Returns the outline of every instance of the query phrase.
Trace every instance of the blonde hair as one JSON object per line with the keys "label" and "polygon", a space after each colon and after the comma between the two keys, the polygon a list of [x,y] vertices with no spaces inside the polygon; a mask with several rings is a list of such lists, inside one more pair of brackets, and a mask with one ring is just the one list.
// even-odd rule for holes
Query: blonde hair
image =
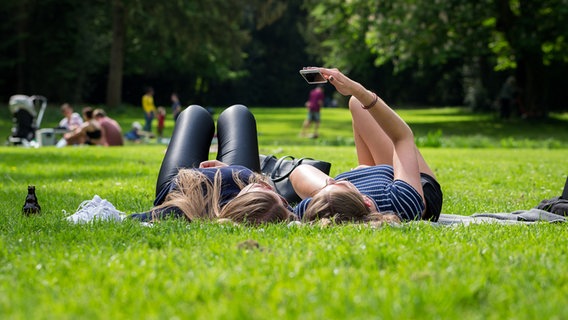
{"label": "blonde hair", "polygon": [[[214,184],[202,173],[197,170],[191,169],[179,169],[175,182],[178,187],[169,192],[162,204],[153,209],[153,219],[157,220],[158,216],[156,214],[160,209],[170,207],[176,207],[180,209],[188,220],[203,219],[210,219],[214,218],[213,203]],[[217,180],[217,173],[214,178]]]}
{"label": "blonde hair", "polygon": [[222,209],[218,218],[225,219],[230,219],[231,221],[256,225],[267,223],[274,223],[294,220],[295,216],[279,201],[275,201],[274,196],[265,192],[248,192],[237,197],[232,200],[226,205]]}
{"label": "blonde hair", "polygon": [[[256,224],[281,221],[288,219],[291,212],[272,196],[263,192],[251,192],[240,195],[231,200],[221,209],[220,205],[222,184],[222,177],[219,169],[216,173],[212,182],[203,172],[193,169],[180,169],[175,179],[177,188],[171,191],[166,197],[164,202],[153,209],[153,219],[157,220],[159,209],[170,207],[178,207],[189,221],[198,219],[211,220],[218,218],[228,218],[235,222],[244,222]],[[239,171],[232,172],[232,177],[240,190],[249,184],[266,180],[262,175],[253,173],[246,182],[239,178]]]}
{"label": "blonde hair", "polygon": [[343,223],[350,222],[363,223],[380,224],[384,222],[401,222],[400,218],[393,213],[381,213],[368,207],[365,202],[363,197],[359,191],[351,189],[345,190],[327,190],[324,192],[320,192],[314,196],[308,205],[302,219],[307,222],[321,221],[320,224],[326,225],[329,223]]}

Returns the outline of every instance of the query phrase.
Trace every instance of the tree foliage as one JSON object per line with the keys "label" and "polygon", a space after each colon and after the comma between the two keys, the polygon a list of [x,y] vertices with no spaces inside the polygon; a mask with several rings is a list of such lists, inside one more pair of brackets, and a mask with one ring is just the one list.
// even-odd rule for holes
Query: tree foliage
{"label": "tree foliage", "polygon": [[99,6],[92,6],[87,2],[68,0],[48,0],[39,2],[28,0],[7,0],[2,2],[0,11],[5,18],[1,27],[4,35],[2,43],[1,60],[5,61],[2,83],[14,92],[24,93],[33,88],[33,94],[64,96],[68,99],[75,99],[92,89],[89,77],[100,70],[107,60],[100,53],[106,49],[109,41],[101,31],[106,28],[105,19],[98,19],[106,13]]}
{"label": "tree foliage", "polygon": [[[278,19],[286,7],[282,1],[243,1],[239,0],[227,1],[218,0],[180,1],[157,2],[146,0],[122,0],[127,2],[129,9],[125,18],[127,28],[125,54],[129,60],[124,69],[126,76],[141,75],[150,82],[160,80],[164,81],[174,90],[182,90],[198,97],[208,92],[211,82],[221,82],[241,78],[244,74],[242,67],[245,58],[244,47],[251,40],[250,31],[256,27],[262,28]],[[179,78],[192,79],[180,84]]]}
{"label": "tree foliage", "polygon": [[[138,105],[144,87],[150,85],[156,87],[156,101],[165,103],[173,90],[179,92],[184,102],[210,104],[242,103],[282,105],[300,104],[309,90],[296,73],[303,66],[323,64],[340,68],[362,82],[376,84],[381,90],[407,103],[463,103],[463,96],[476,97],[495,95],[500,82],[509,75],[516,74],[526,109],[533,114],[546,113],[550,101],[565,101],[566,94],[557,80],[563,79],[567,64],[568,0],[348,0],[199,0],[185,1],[109,0],[78,1],[70,0],[5,0],[0,3],[0,31],[3,35],[0,45],[0,99],[16,93],[45,95],[52,101],[103,103],[113,106],[121,102]],[[488,104],[487,97],[473,99]]]}
{"label": "tree foliage", "polygon": [[[3,62],[0,66],[8,77],[16,80],[9,83],[6,78],[2,80],[11,87],[7,91],[24,93],[33,88],[34,93],[42,93],[57,100],[81,101],[95,91],[101,92],[102,79],[107,78],[109,73],[120,71],[119,78],[134,79],[147,86],[151,81],[160,82],[189,91],[205,91],[211,79],[222,81],[241,77],[243,73],[242,66],[246,56],[243,47],[251,41],[250,31],[268,26],[279,18],[286,9],[285,2],[276,0],[263,1],[223,0],[169,1],[130,0],[94,1],[53,0],[38,1],[23,0],[7,0],[2,2],[0,10],[7,19],[1,24],[1,30],[7,35],[0,48]],[[112,27],[118,23],[122,25],[124,32],[123,38],[117,39]],[[114,9],[123,8],[121,16],[113,20]],[[121,66],[108,67],[116,60],[125,61]],[[173,84],[183,77],[191,80],[184,84]],[[121,84],[114,82],[104,90]],[[111,46],[115,51],[111,58]]]}
{"label": "tree foliage", "polygon": [[523,89],[525,105],[530,111],[537,112],[543,105],[534,97],[541,96],[540,88],[533,84],[540,83],[542,67],[554,61],[567,61],[566,38],[568,31],[565,21],[568,17],[567,0],[524,1],[520,0],[486,0],[474,1],[452,0],[356,0],[350,1],[328,0],[319,1],[309,0],[312,28],[318,36],[320,47],[319,52],[323,52],[326,63],[352,69],[369,53],[373,54],[375,66],[391,63],[396,73],[409,68],[429,68],[459,60],[465,65],[487,58],[495,70],[515,69]]}

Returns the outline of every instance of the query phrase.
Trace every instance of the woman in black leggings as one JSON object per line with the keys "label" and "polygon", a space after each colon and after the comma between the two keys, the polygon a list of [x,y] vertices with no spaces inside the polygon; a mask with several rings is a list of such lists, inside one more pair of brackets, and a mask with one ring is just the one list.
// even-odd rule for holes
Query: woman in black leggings
{"label": "woman in black leggings", "polygon": [[181,112],[177,120],[172,137],[160,169],[156,187],[156,196],[153,209],[147,212],[131,215],[132,218],[147,221],[170,217],[184,217],[188,220],[226,218],[236,222],[243,222],[255,224],[293,220],[295,217],[286,200],[276,193],[260,173],[256,122],[251,112],[244,105],[234,105],[224,110],[219,116],[217,123],[218,152],[216,160],[208,160],[209,151],[215,130],[214,122],[209,112],[200,106],[192,105]]}

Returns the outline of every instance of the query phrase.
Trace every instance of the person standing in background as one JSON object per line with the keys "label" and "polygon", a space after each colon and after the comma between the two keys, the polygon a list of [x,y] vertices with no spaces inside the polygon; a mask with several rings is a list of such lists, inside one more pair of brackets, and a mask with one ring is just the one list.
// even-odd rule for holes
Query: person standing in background
{"label": "person standing in background", "polygon": [[304,120],[300,136],[305,137],[306,132],[312,123],[314,124],[314,133],[309,137],[314,138],[318,138],[318,131],[320,123],[320,110],[323,106],[324,100],[324,95],[323,86],[319,85],[310,92],[309,99],[306,103],[306,107],[308,110],[307,118]]}
{"label": "person standing in background", "polygon": [[154,104],[154,100],[153,95],[154,95],[154,91],[152,87],[148,87],[145,93],[142,98],[142,105],[144,113],[145,119],[144,131],[152,132],[152,122],[155,116],[156,108]]}
{"label": "person standing in background", "polygon": [[174,123],[177,119],[181,110],[181,104],[178,97],[177,93],[173,93],[171,94],[172,108],[172,113],[174,121]]}
{"label": "person standing in background", "polygon": [[166,109],[163,107],[158,107],[157,110],[157,120],[158,124],[157,125],[157,130],[158,138],[160,141],[163,137],[163,132],[165,127],[165,123]]}

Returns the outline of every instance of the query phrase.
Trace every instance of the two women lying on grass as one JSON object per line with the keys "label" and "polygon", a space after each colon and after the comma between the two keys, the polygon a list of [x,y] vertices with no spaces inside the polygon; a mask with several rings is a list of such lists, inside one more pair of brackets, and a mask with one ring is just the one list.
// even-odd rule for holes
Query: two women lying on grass
{"label": "two women lying on grass", "polygon": [[130,216],[143,221],[151,221],[169,216],[183,217],[191,221],[197,219],[224,219],[255,224],[296,220],[375,223],[408,221],[421,219],[436,221],[440,215],[442,204],[442,192],[434,174],[416,147],[411,129],[383,100],[357,82],[352,80],[336,69],[318,68],[323,75],[341,94],[351,96],[349,103],[359,167],[332,178],[310,165],[301,165],[292,172],[290,179],[297,193],[303,199],[293,210],[288,204],[272,187],[260,173],[256,123],[254,117],[247,108],[241,105],[231,106],[221,113],[217,123],[218,152],[216,160],[208,160],[210,144],[215,131],[213,120],[209,112],[200,106],[192,105],[180,114],[169,146],[161,166],[156,188],[155,207],[150,211]]}

